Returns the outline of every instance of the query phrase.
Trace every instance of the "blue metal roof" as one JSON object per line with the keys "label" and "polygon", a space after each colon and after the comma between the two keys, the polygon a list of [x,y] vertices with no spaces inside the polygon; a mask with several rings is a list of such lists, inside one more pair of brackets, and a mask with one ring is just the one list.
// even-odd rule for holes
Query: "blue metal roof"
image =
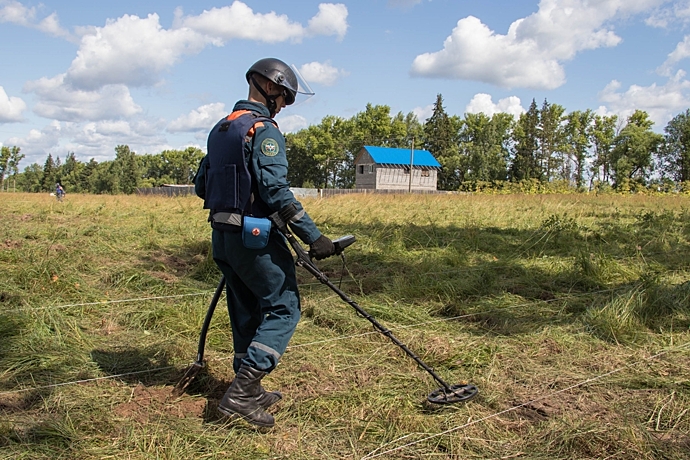
{"label": "blue metal roof", "polygon": [[[363,146],[377,164],[410,165],[410,149],[378,147],[370,146]],[[414,150],[413,161],[413,166],[428,167],[441,167],[440,163],[436,160],[430,152],[425,150]]]}

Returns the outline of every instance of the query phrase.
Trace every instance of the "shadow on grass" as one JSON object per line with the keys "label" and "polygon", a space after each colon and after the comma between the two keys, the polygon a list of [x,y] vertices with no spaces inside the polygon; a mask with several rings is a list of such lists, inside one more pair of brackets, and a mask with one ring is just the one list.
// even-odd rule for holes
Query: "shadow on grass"
{"label": "shadow on grass", "polygon": [[[142,385],[146,387],[161,387],[166,388],[155,393],[156,397],[162,397],[174,402],[173,389],[186,373],[187,367],[181,368],[170,366],[166,358],[160,358],[162,351],[149,350],[143,351],[132,348],[117,350],[95,350],[91,352],[91,357],[99,366],[103,372],[114,376],[130,385]],[[203,414],[203,420],[207,423],[222,423],[224,419],[216,409],[223,395],[231,383],[231,379],[217,378],[208,372],[208,367],[204,367],[194,376],[183,394],[199,397],[206,399],[206,407]]]}
{"label": "shadow on grass", "polygon": [[132,384],[140,383],[146,385],[169,385],[176,382],[177,375],[180,371],[171,365],[164,349],[157,349],[153,348],[141,349],[128,347],[115,350],[93,350],[90,357],[106,375],[117,376],[120,380]]}
{"label": "shadow on grass", "polygon": [[[12,350],[14,349],[16,343],[22,335],[22,331],[28,321],[20,314],[7,312],[9,313],[0,313],[0,368],[5,367],[1,365],[5,359],[10,358],[13,354]],[[0,309],[3,304],[0,299]]]}

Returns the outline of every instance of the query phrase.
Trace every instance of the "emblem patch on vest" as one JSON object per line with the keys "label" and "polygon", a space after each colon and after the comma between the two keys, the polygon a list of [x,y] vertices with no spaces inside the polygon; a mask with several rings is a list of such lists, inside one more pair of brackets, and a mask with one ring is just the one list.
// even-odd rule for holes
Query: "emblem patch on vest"
{"label": "emblem patch on vest", "polygon": [[261,146],[261,152],[265,155],[271,157],[276,156],[279,152],[279,146],[276,140],[271,138],[267,138],[262,141]]}

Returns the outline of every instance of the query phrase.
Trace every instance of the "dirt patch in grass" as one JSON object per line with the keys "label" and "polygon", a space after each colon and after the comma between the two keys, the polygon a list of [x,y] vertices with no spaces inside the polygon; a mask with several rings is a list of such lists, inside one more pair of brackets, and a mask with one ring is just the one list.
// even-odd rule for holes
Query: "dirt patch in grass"
{"label": "dirt patch in grass", "polygon": [[6,239],[3,244],[0,244],[0,248],[9,250],[21,248],[23,242],[19,241]]}
{"label": "dirt patch in grass", "polygon": [[21,395],[17,394],[8,394],[0,396],[0,414],[12,413],[17,411],[25,409],[24,399]]}
{"label": "dirt patch in grass", "polygon": [[[528,403],[521,402],[517,399],[512,401],[512,404],[519,407],[513,411],[513,415],[509,418],[514,418],[531,423],[539,423],[555,417],[569,416],[581,419],[587,419],[591,418],[601,421],[607,421],[614,423],[618,415],[608,410],[606,406],[585,393],[561,393],[550,398],[532,401]],[[520,399],[524,401],[539,395],[530,394],[524,393]]]}
{"label": "dirt patch in grass", "polygon": [[113,412],[118,416],[128,418],[141,423],[146,423],[161,416],[177,418],[202,418],[204,414],[207,402],[203,399],[184,396],[178,399],[172,397],[170,387],[149,387],[139,384],[133,390],[129,400],[114,407]]}
{"label": "dirt patch in grass", "polygon": [[151,264],[165,267],[166,270],[176,273],[185,273],[192,267],[201,262],[204,256],[198,254],[188,257],[178,256],[180,255],[169,254],[162,251],[157,251],[148,256],[148,260]]}

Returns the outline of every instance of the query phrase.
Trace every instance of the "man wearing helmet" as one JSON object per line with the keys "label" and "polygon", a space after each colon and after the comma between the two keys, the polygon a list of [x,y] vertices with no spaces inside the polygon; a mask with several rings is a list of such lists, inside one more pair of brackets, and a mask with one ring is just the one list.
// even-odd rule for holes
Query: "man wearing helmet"
{"label": "man wearing helmet", "polygon": [[[283,397],[279,392],[266,392],[260,381],[275,368],[293,334],[300,317],[300,301],[292,255],[284,239],[275,229],[271,229],[265,247],[255,248],[243,241],[247,235],[243,225],[247,216],[262,218],[277,212],[299,238],[310,247],[310,255],[318,260],[334,254],[335,250],[332,241],[322,234],[289,189],[287,178],[288,167],[284,138],[273,118],[283,108],[294,103],[298,94],[313,94],[296,69],[277,59],[269,58],[257,61],[246,73],[249,90],[248,100],[237,101],[231,114],[219,121],[209,134],[207,151],[194,180],[196,194],[204,199],[204,208],[210,210],[213,258],[226,279],[228,310],[233,334],[235,378],[217,408],[225,415],[238,414],[250,423],[265,427],[273,426],[275,418],[265,410]],[[252,228],[255,236],[262,232],[257,228]]]}

